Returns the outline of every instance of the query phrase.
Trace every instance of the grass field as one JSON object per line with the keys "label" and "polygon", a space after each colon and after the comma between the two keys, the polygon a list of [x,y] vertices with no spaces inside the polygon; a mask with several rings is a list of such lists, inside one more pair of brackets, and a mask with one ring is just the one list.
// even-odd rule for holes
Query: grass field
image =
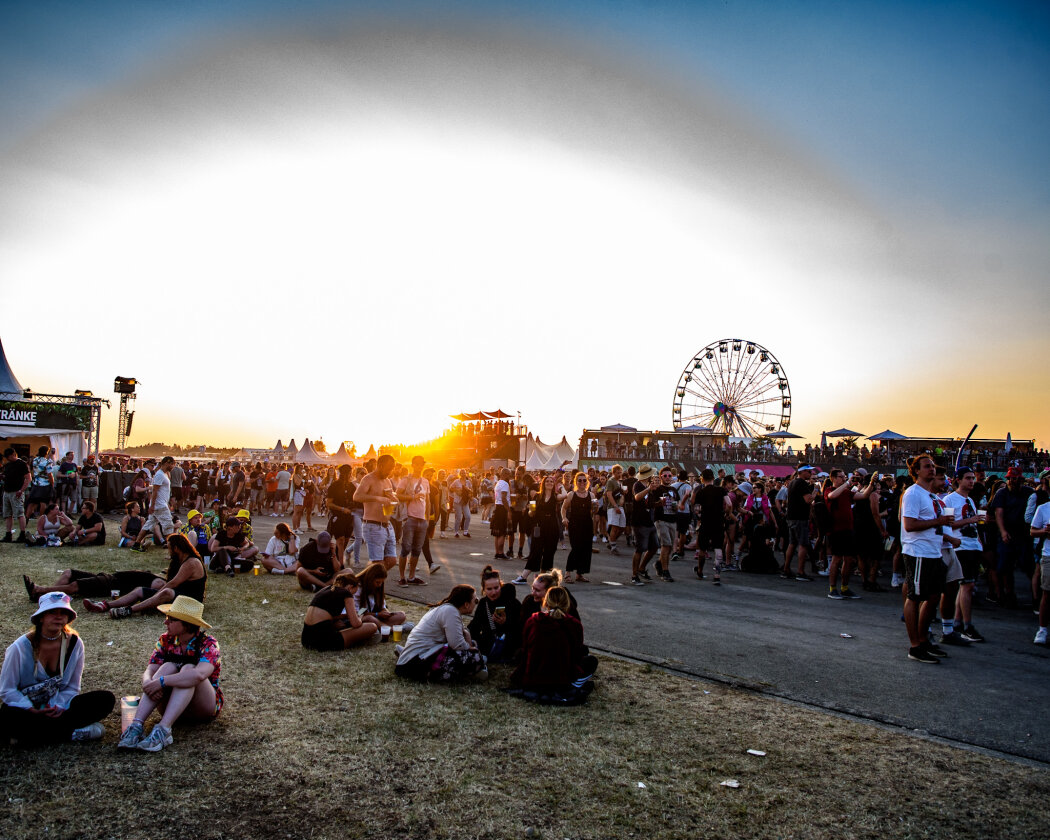
{"label": "grass field", "polygon": [[[586,706],[567,709],[534,706],[504,695],[508,672],[494,668],[490,682],[449,688],[405,683],[394,676],[391,645],[376,645],[340,654],[304,652],[298,638],[308,597],[287,578],[242,576],[210,580],[205,613],[223,650],[222,683],[228,703],[219,719],[206,727],[175,728],[175,745],[158,754],[116,752],[119,720],[113,713],[103,741],[26,751],[0,747],[0,775],[5,805],[0,815],[2,838],[277,837],[300,838],[621,838],[767,837],[772,838],[1047,837],[1050,773],[609,658],[601,660],[596,689]],[[164,567],[164,554],[156,548],[143,557],[118,549],[37,549],[0,547],[0,638],[5,646],[29,627],[30,603],[20,582],[23,571],[43,584],[68,565],[95,570]],[[120,694],[139,693],[141,672],[162,625],[159,615],[115,621],[82,611],[75,625],[88,647],[83,689],[104,688]],[[421,611],[415,604],[402,605],[416,619]],[[767,752],[763,758],[746,754],[749,747]],[[739,789],[720,785],[726,779],[739,780]]]}

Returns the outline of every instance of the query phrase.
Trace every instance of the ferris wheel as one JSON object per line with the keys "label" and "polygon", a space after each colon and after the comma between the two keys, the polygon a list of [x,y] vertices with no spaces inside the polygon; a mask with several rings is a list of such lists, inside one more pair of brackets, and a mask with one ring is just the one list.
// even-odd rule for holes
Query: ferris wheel
{"label": "ferris wheel", "polygon": [[790,423],[791,401],[789,382],[781,364],[769,350],[752,341],[735,338],[719,340],[703,348],[688,362],[679,379],[674,398],[672,417],[675,429],[692,426],[706,427],[725,435],[753,438],[779,431],[787,431]]}

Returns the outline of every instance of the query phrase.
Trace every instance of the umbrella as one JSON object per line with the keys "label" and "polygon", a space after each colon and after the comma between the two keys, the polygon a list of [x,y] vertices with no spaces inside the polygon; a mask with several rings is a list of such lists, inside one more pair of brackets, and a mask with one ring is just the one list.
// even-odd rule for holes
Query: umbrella
{"label": "umbrella", "polygon": [[844,428],[842,428],[829,432],[824,433],[829,437],[859,437],[863,434]]}
{"label": "umbrella", "polygon": [[868,440],[879,441],[893,441],[908,440],[907,436],[901,434],[888,429],[875,435],[869,436]]}
{"label": "umbrella", "polygon": [[638,430],[634,427],[632,427],[622,424],[615,424],[613,425],[600,427],[599,431],[604,432],[635,432]]}
{"label": "umbrella", "polygon": [[689,425],[691,426],[680,427],[675,431],[680,432],[698,434],[708,434],[713,433],[714,430],[708,427],[695,425]]}
{"label": "umbrella", "polygon": [[772,439],[799,439],[803,436],[787,431],[777,431],[765,435],[765,437]]}

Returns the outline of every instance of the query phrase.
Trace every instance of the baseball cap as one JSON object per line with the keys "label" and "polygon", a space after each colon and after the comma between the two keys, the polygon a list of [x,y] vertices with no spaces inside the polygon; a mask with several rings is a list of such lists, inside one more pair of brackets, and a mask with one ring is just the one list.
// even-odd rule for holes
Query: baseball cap
{"label": "baseball cap", "polygon": [[1006,474],[1006,478],[1019,478],[1023,477],[1023,473],[1020,467],[1012,466],[1007,469]]}

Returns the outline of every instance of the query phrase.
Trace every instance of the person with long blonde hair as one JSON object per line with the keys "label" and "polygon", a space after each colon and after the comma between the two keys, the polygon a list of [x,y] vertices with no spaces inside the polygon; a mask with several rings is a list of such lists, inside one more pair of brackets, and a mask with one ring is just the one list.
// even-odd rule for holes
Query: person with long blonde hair
{"label": "person with long blonde hair", "polygon": [[579,701],[590,691],[589,682],[597,667],[597,659],[585,652],[582,624],[570,614],[571,605],[568,591],[559,585],[548,589],[544,596],[542,609],[528,619],[523,630],[521,662],[511,681],[525,692],[535,692],[538,700],[547,695]]}

